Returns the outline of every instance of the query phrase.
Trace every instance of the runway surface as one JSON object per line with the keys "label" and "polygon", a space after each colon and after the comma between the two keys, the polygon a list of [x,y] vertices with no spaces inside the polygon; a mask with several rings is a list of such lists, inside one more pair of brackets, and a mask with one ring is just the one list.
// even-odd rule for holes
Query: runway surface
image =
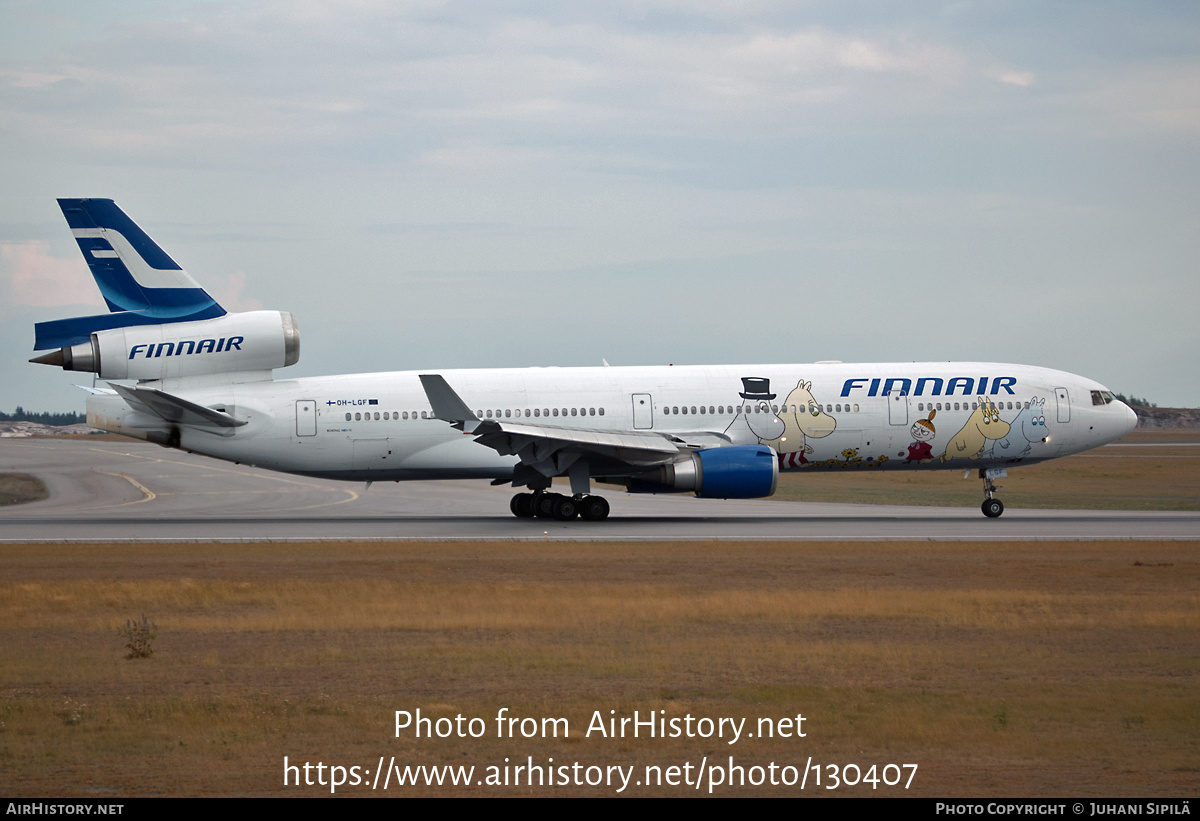
{"label": "runway surface", "polygon": [[509,515],[508,504],[513,490],[475,481],[350,484],[280,474],[134,442],[42,439],[0,439],[0,471],[30,473],[46,481],[51,497],[41,502],[0,508],[0,542],[326,540],[400,539],[579,540],[895,540],[1200,539],[1200,512],[1082,511],[1008,509],[997,521],[984,518],[977,507],[949,508],[698,499],[684,495],[649,496],[607,492],[613,515],[605,522],[522,520]]}

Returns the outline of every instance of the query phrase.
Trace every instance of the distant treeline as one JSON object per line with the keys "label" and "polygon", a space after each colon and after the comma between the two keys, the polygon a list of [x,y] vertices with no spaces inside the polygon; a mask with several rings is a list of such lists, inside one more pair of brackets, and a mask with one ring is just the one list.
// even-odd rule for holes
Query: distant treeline
{"label": "distant treeline", "polygon": [[86,423],[86,415],[73,412],[67,413],[52,413],[48,412],[34,413],[25,411],[21,406],[17,406],[15,412],[11,414],[0,412],[0,421],[16,422],[23,421],[38,423],[50,426],[62,426]]}
{"label": "distant treeline", "polygon": [[1128,405],[1136,405],[1146,407],[1157,407],[1157,405],[1144,398],[1139,398],[1135,396],[1131,396],[1127,397],[1121,393],[1113,392],[1114,397]]}

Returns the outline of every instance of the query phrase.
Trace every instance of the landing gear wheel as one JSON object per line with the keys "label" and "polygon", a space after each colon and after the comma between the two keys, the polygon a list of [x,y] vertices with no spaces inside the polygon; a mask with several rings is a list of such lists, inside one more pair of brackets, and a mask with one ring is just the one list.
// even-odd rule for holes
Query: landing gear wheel
{"label": "landing gear wheel", "polygon": [[535,494],[534,503],[534,515],[539,518],[552,518],[555,500],[562,497],[558,494],[548,493]]}
{"label": "landing gear wheel", "polygon": [[602,521],[608,517],[610,509],[609,503],[602,497],[589,495],[582,499],[580,505],[580,517],[587,521]]}
{"label": "landing gear wheel", "polygon": [[981,508],[984,515],[989,518],[998,518],[1003,512],[1004,506],[1001,500],[994,498],[984,499]]}
{"label": "landing gear wheel", "polygon": [[560,495],[556,495],[552,503],[552,512],[553,518],[559,521],[567,521],[575,518],[578,514],[578,505],[573,497]]}
{"label": "landing gear wheel", "polygon": [[510,502],[510,509],[514,516],[521,518],[530,518],[535,515],[534,504],[534,493],[518,493],[513,496]]}

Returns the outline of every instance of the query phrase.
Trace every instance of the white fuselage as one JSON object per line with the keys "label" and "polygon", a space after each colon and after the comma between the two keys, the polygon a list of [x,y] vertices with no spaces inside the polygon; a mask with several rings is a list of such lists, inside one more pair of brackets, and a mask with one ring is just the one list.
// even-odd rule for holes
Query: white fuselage
{"label": "white fuselage", "polygon": [[[291,473],[340,479],[373,481],[442,478],[510,478],[518,458],[501,455],[435,417],[419,377],[423,373],[439,373],[481,419],[496,418],[537,426],[604,431],[644,431],[678,438],[683,449],[735,444],[767,444],[779,454],[780,470],[863,469],[956,469],[1033,463],[1093,448],[1123,436],[1137,419],[1123,403],[1098,398],[1108,392],[1095,381],[1060,371],[1017,364],[973,363],[844,364],[491,369],[393,372],[193,386],[183,382],[163,386],[176,396],[247,420],[244,426],[218,430],[179,426],[179,447],[213,457]],[[169,427],[163,420],[131,408],[118,396],[93,396],[87,401],[90,425],[142,438]]]}

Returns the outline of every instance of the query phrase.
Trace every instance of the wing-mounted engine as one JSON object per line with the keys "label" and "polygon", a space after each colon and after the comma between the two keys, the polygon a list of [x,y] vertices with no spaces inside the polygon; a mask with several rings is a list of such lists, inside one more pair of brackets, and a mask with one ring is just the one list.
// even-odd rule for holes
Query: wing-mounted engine
{"label": "wing-mounted engine", "polygon": [[761,445],[745,445],[706,449],[689,453],[686,457],[657,467],[652,471],[640,474],[626,481],[628,491],[633,493],[693,492],[701,498],[763,498],[774,494],[778,478],[778,458],[772,449]]}
{"label": "wing-mounted engine", "polygon": [[88,342],[71,346],[34,358],[31,362],[60,366],[65,370],[92,372],[104,379],[163,380],[231,373],[260,373],[295,364],[299,358],[299,332],[295,317],[290,312],[256,311],[226,315],[213,319],[156,325],[136,325],[92,332]]}

